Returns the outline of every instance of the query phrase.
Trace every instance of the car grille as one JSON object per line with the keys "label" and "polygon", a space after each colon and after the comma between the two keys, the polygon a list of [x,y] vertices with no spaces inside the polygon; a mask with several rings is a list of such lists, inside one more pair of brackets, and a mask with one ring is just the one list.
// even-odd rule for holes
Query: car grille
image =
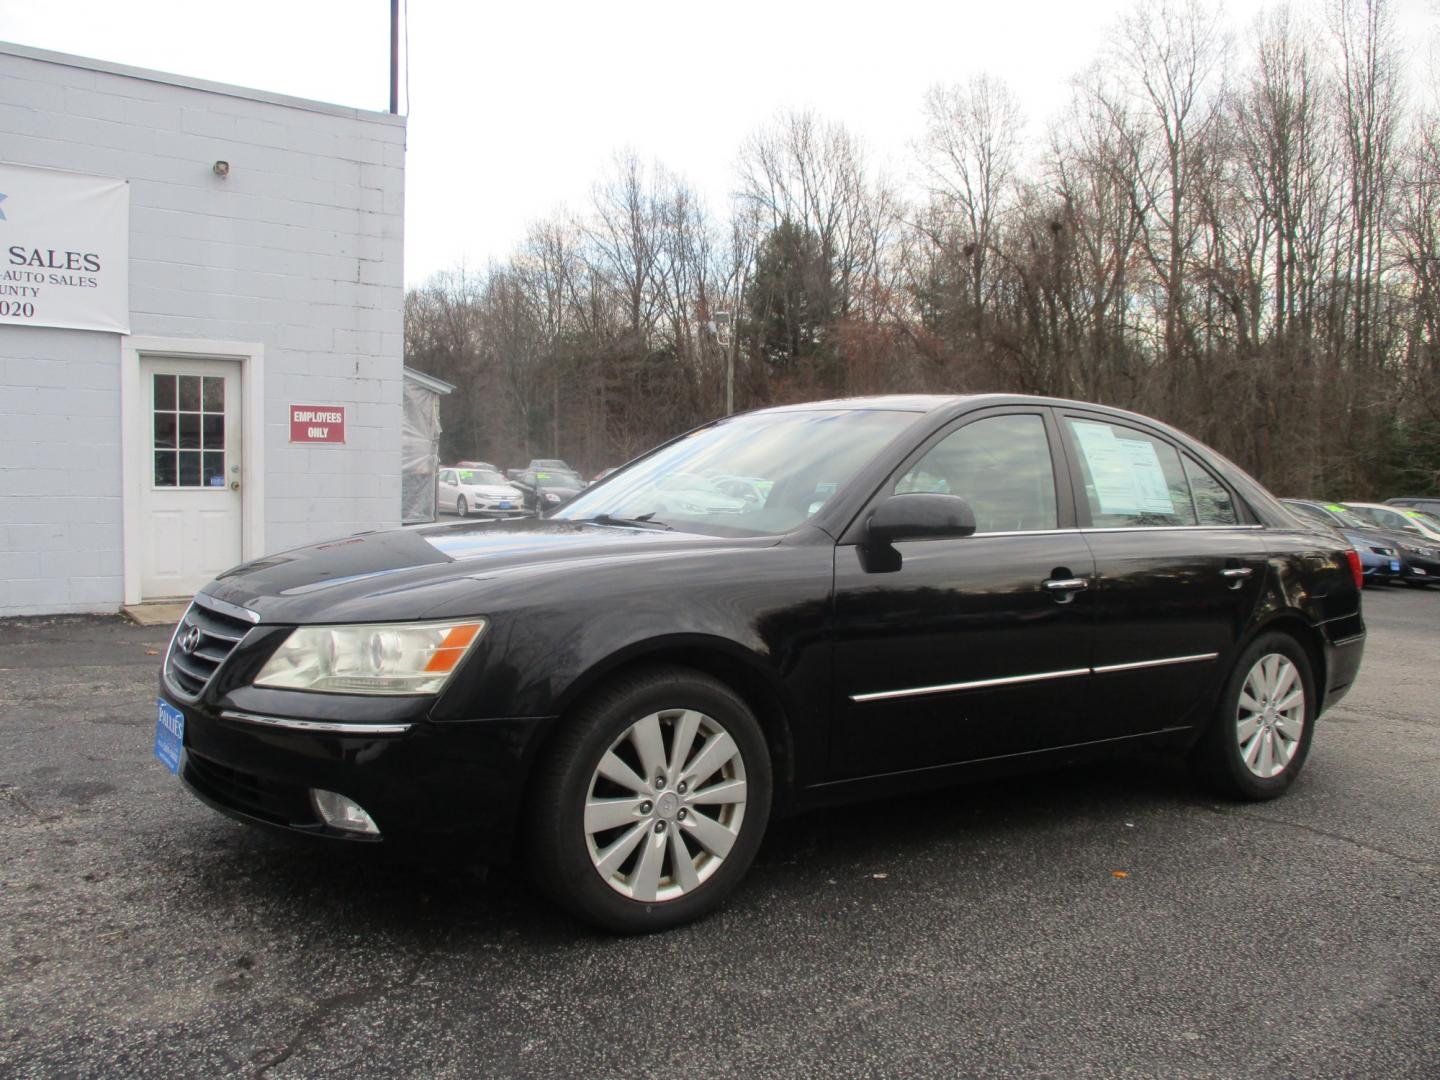
{"label": "car grille", "polygon": [[202,596],[197,596],[183,617],[172,639],[164,667],[166,678],[171,688],[190,701],[196,699],[251,626],[250,622],[219,610],[206,602]]}
{"label": "car grille", "polygon": [[187,748],[185,759],[185,780],[200,793],[223,805],[278,824],[312,821],[303,790],[297,787],[270,781],[251,773],[229,767],[209,759]]}

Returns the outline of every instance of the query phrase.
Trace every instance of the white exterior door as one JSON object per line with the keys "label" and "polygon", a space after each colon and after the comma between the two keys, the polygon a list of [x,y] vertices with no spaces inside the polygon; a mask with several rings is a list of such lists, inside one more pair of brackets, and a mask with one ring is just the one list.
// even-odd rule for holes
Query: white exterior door
{"label": "white exterior door", "polygon": [[140,401],[147,406],[143,424],[146,448],[141,460],[141,591],[143,600],[190,595],[222,571],[242,561],[242,404],[240,364],[229,360],[142,356],[140,363]]}

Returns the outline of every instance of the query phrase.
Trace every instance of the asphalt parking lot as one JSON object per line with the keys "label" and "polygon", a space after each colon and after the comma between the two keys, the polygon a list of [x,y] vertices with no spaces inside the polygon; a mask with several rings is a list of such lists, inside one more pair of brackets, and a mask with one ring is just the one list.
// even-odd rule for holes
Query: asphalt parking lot
{"label": "asphalt parking lot", "polygon": [[1142,760],[812,815],[775,826],[739,896],[715,918],[659,937],[610,940],[565,921],[511,875],[455,862],[428,866],[382,850],[305,842],[251,831],[198,804],[151,755],[155,668],[167,634],[105,618],[0,622],[0,1074],[18,1077],[699,1076],[1440,1077],[1440,594],[1385,588],[1365,597],[1371,636],[1358,686],[1322,723],[1306,772],[1287,799],[1259,806],[1217,802],[1166,761]]}

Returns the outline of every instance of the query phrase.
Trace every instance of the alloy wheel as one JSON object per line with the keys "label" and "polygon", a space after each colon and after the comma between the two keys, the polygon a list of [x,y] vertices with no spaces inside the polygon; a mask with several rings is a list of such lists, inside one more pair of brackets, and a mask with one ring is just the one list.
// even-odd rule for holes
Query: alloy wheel
{"label": "alloy wheel", "polygon": [[629,899],[648,903],[670,901],[695,891],[718,870],[737,840],[745,814],[747,794],[744,762],[736,741],[716,719],[695,710],[673,709],[650,713],[627,727],[603,754],[592,775],[585,802],[583,827],[592,866],[609,887]]}
{"label": "alloy wheel", "polygon": [[1307,718],[1307,707],[1304,683],[1294,662],[1282,653],[1267,653],[1259,658],[1249,671],[1239,695],[1236,720],[1236,732],[1242,761],[1254,775],[1266,779],[1278,776],[1285,770],[1299,749]]}

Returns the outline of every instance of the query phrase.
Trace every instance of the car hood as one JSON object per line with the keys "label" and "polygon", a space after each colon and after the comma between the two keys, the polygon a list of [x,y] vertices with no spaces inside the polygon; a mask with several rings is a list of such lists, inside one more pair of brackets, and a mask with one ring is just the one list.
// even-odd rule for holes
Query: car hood
{"label": "car hood", "polygon": [[1354,546],[1363,546],[1367,550],[1378,547],[1393,548],[1394,544],[1377,535],[1346,527],[1340,527],[1338,531]]}
{"label": "car hood", "polygon": [[508,485],[489,485],[464,484],[460,485],[464,491],[488,498],[503,498],[519,497],[519,490]]}
{"label": "car hood", "polygon": [[[1398,547],[1405,545],[1411,547],[1434,548],[1440,548],[1440,541],[1433,540],[1426,536],[1377,529],[1372,531],[1367,531],[1364,535],[1375,539],[1387,546]],[[1352,530],[1358,534],[1360,530]]]}
{"label": "car hood", "polygon": [[648,528],[530,519],[405,528],[359,534],[267,556],[228,570],[201,590],[205,595],[255,611],[262,623],[400,621],[478,612],[497,581],[512,586],[518,576],[541,574],[595,575],[619,561],[651,560],[714,549],[774,545],[776,538],[721,538]]}

